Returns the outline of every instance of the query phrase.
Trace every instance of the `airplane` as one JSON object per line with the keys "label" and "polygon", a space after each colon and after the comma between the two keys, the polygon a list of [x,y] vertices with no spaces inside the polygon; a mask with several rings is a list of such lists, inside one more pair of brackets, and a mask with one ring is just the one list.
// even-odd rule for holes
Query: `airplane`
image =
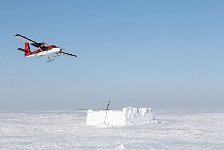
{"label": "airplane", "polygon": [[[47,56],[48,57],[48,61],[46,62],[50,62],[54,60],[54,58],[60,56],[61,54],[73,57],[77,57],[76,55],[65,52],[60,48],[54,45],[47,45],[46,43],[42,42],[39,43],[32,40],[22,35],[18,34],[17,34],[14,36],[25,41],[24,49],[22,48],[18,48],[18,50],[24,52],[24,56],[27,57],[32,57],[34,56],[38,58],[43,56]],[[37,49],[33,51],[30,50],[30,44],[39,49]]]}

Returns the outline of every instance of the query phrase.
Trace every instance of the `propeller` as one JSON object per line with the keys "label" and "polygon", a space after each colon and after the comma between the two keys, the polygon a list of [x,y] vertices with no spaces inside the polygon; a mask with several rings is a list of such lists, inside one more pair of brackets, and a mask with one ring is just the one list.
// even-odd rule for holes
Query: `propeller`
{"label": "propeller", "polygon": [[42,47],[47,43],[44,42],[44,38],[43,40],[40,47]]}

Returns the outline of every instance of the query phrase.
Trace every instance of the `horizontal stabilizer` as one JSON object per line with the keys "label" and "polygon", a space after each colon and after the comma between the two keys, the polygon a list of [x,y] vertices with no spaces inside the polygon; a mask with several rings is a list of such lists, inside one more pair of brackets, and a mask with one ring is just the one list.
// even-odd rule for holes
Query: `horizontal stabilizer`
{"label": "horizontal stabilizer", "polygon": [[27,50],[20,48],[18,48],[19,51],[28,52]]}

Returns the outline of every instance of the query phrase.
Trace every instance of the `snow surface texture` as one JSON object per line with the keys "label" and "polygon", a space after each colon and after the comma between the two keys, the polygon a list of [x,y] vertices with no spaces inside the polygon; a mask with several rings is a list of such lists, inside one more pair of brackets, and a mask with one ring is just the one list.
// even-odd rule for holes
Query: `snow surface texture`
{"label": "snow surface texture", "polygon": [[115,126],[132,125],[138,125],[152,123],[157,123],[156,119],[155,121],[155,116],[154,112],[152,112],[151,108],[138,108],[126,107],[128,108],[123,108],[123,111],[107,110],[101,110],[97,111],[89,110],[87,111],[86,124],[87,125],[94,125],[100,127],[111,127]]}
{"label": "snow surface texture", "polygon": [[222,150],[224,147],[224,111],[201,111],[203,112],[184,111],[180,112],[179,110],[169,111],[156,111],[156,119],[162,123],[152,124],[124,126],[113,128],[97,128],[93,126],[85,126],[86,111],[62,112],[36,112],[14,113],[0,113],[0,149],[3,150],[77,150],[79,149],[84,150],[103,150],[107,149],[118,150],[148,150],[153,149],[176,150],[180,149],[193,150]]}

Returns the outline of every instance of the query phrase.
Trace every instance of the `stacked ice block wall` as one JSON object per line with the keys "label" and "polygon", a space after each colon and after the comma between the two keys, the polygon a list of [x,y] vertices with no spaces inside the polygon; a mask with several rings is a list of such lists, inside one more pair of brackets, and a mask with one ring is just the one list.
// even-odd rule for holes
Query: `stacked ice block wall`
{"label": "stacked ice block wall", "polygon": [[113,126],[132,125],[138,125],[143,124],[156,123],[155,116],[154,112],[152,112],[151,108],[141,108],[125,107],[127,108],[123,108],[122,111],[108,110],[97,110],[99,111],[89,110],[87,111],[86,124],[87,125],[96,125],[105,124]]}

